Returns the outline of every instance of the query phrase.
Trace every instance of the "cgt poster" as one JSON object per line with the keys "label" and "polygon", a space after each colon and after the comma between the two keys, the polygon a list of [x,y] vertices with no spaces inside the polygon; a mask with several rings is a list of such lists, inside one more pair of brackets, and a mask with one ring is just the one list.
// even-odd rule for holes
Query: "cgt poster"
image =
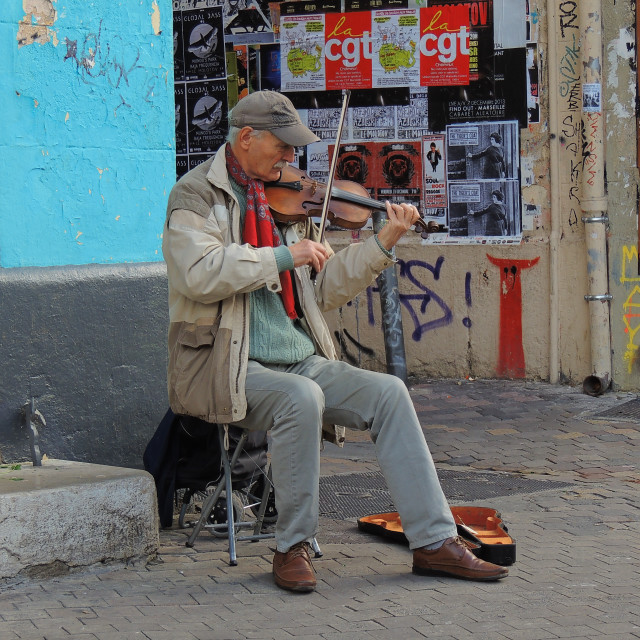
{"label": "cgt poster", "polygon": [[526,48],[525,44],[526,30],[525,0],[439,0],[430,3],[448,7],[465,6],[469,8],[471,28],[471,57],[470,80],[467,86],[460,84],[432,88],[429,92],[429,116],[431,130],[441,132],[449,124],[476,121],[517,119],[522,127],[527,127]]}
{"label": "cgt poster", "polygon": [[370,46],[372,50],[370,54],[373,59],[373,86],[377,88],[404,86],[416,86],[420,84],[420,63],[421,57],[418,50],[420,38],[420,14],[414,10],[403,9],[377,11],[370,13]]}
{"label": "cgt poster", "polygon": [[281,86],[283,91],[314,91],[325,88],[326,83],[324,54],[325,26],[325,14],[306,15],[281,16],[280,35],[281,59]]}
{"label": "cgt poster", "polygon": [[280,32],[282,91],[287,92],[320,92],[349,88],[358,90],[445,85],[469,83],[470,39],[470,20],[467,5],[455,5],[448,7],[429,7],[418,9],[393,9],[362,12],[298,14],[282,12],[280,16]]}

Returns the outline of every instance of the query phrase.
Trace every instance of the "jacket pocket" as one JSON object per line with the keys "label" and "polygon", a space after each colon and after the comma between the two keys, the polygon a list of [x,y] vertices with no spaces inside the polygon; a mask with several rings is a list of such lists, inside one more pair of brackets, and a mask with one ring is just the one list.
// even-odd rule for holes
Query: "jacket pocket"
{"label": "jacket pocket", "polygon": [[212,324],[202,324],[184,323],[178,333],[174,348],[173,386],[176,398],[187,414],[198,416],[205,416],[211,413],[216,371],[213,355],[213,349],[220,320],[219,316]]}

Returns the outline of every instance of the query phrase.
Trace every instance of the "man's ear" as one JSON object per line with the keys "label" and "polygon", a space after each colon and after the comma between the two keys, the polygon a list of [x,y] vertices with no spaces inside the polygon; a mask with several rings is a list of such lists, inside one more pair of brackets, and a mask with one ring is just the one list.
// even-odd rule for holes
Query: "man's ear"
{"label": "man's ear", "polygon": [[251,139],[251,135],[254,130],[252,127],[246,126],[239,131],[238,135],[237,140],[242,149],[247,150],[248,151]]}

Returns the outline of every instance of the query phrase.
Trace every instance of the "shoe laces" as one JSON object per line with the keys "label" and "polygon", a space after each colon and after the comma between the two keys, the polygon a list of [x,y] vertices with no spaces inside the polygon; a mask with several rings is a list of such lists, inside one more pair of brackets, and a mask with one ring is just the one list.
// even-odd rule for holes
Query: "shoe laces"
{"label": "shoe laces", "polygon": [[310,561],[308,549],[308,542],[301,542],[291,547],[287,553],[288,559],[291,560],[297,557],[303,557]]}
{"label": "shoe laces", "polygon": [[461,536],[455,536],[453,539],[453,543],[459,545],[460,545],[467,549],[472,550],[478,546],[476,545],[475,545]]}

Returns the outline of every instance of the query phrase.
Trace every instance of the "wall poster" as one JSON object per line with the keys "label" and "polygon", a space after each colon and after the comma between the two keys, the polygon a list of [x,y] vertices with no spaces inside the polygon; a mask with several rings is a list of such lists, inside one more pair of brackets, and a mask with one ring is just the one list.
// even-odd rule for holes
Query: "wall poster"
{"label": "wall poster", "polygon": [[526,66],[526,0],[483,0],[472,2],[465,0],[439,0],[427,3],[449,7],[465,5],[469,7],[471,27],[472,54],[477,50],[477,66],[471,68],[470,82],[465,86],[461,84],[429,89],[430,123],[431,131],[444,131],[446,125],[459,122],[516,119],[524,129],[527,125]]}
{"label": "wall poster", "polygon": [[[539,120],[539,68],[536,15],[530,13],[528,0],[195,0],[174,0],[176,171],[179,177],[211,156],[226,139],[228,110],[252,91],[265,89],[281,91],[291,98],[306,124],[321,140],[297,151],[295,163],[313,179],[326,181],[334,149],[344,89],[352,91],[337,158],[336,179],[359,183],[371,199],[414,202],[425,219],[437,221],[444,230],[422,240],[426,244],[516,243],[522,238],[522,219],[519,129]],[[584,109],[596,108],[598,86],[584,95]]]}
{"label": "wall poster", "polygon": [[174,9],[173,17],[174,31],[174,77],[176,144],[176,172],[179,177],[204,160],[219,147],[225,138],[228,106],[226,75],[227,77],[225,44],[223,34],[223,12],[221,6],[210,2],[182,2],[179,9]]}
{"label": "wall poster", "polygon": [[431,134],[422,136],[423,176],[423,197],[424,215],[426,219],[442,223],[446,214],[448,204],[447,193],[447,175],[446,171],[447,161],[445,138],[444,134]]}
{"label": "wall poster", "polygon": [[347,87],[358,90],[459,84],[468,82],[470,59],[470,21],[468,5],[454,5],[445,7],[399,8],[360,12],[308,12],[316,5],[305,3],[286,3],[286,10],[281,10],[279,32],[282,62],[282,90],[286,92],[321,91],[341,90]]}
{"label": "wall poster", "polygon": [[470,123],[447,126],[446,134],[447,156],[448,209],[449,234],[451,238],[464,239],[489,243],[503,243],[520,242],[522,230],[520,179],[519,129],[517,121]]}

